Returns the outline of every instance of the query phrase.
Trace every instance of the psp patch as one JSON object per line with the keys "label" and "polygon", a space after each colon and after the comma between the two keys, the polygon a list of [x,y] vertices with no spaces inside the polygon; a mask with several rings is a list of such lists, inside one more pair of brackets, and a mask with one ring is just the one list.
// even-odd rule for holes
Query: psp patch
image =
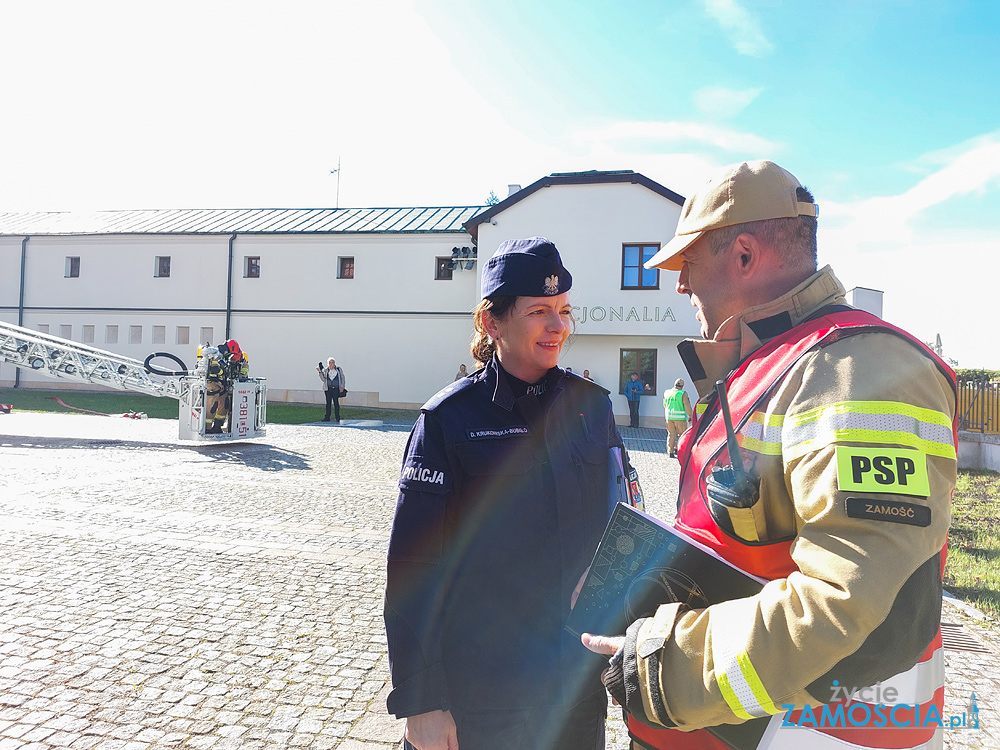
{"label": "psp patch", "polygon": [[846,503],[848,517],[892,522],[924,527],[931,525],[931,508],[905,502],[868,498],[848,497]]}
{"label": "psp patch", "polygon": [[841,491],[873,493],[885,493],[927,497],[930,493],[926,454],[919,450],[838,446],[836,450],[838,487]]}

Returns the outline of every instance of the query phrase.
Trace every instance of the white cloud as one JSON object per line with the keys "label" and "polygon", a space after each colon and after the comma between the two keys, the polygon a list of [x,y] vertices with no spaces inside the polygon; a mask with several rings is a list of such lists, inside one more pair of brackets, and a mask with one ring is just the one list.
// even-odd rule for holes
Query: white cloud
{"label": "white cloud", "polygon": [[774,46],[765,36],[758,22],[747,10],[734,0],[703,0],[706,10],[720,25],[734,46],[737,52],[744,55],[755,57],[763,57],[773,52]]}
{"label": "white cloud", "polygon": [[849,204],[823,204],[822,215],[835,217],[834,225],[846,238],[859,237],[870,243],[896,243],[913,241],[915,220],[929,209],[951,199],[972,194],[981,194],[991,187],[1000,186],[1000,131],[996,131],[957,145],[951,148],[921,157],[914,163],[939,167],[900,195],[875,197]]}
{"label": "white cloud", "polygon": [[713,86],[702,88],[695,92],[694,99],[696,106],[703,112],[709,116],[723,118],[737,115],[753,102],[764,89],[758,88],[739,90]]}
{"label": "white cloud", "polygon": [[617,143],[637,151],[654,151],[662,149],[665,144],[678,144],[709,146],[731,152],[772,154],[781,149],[779,144],[751,133],[746,133],[710,124],[695,122],[662,122],[624,121],[610,124],[600,128],[577,131],[572,136],[573,142],[581,146],[598,143]]}
{"label": "white cloud", "polygon": [[[1000,130],[922,157],[915,162],[927,176],[899,195],[876,197],[853,203],[821,203],[820,238],[821,261],[829,260],[848,288],[859,285],[885,291],[885,318],[929,342],[940,333],[946,355],[958,360],[960,366],[1000,369],[1000,339],[988,333],[988,321],[995,320],[995,270],[1000,247],[995,237],[995,217],[985,216],[980,224],[930,223],[927,211],[951,200],[1000,188]],[[926,174],[931,165],[937,169]]]}

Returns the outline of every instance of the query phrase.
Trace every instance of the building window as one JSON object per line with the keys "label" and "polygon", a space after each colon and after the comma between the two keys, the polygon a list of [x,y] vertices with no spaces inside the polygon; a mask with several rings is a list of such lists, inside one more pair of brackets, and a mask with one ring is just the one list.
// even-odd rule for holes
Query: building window
{"label": "building window", "polygon": [[338,278],[345,279],[354,279],[354,256],[346,257],[338,257]]}
{"label": "building window", "polygon": [[181,345],[189,345],[190,331],[188,326],[176,326],[176,344]]}
{"label": "building window", "polygon": [[38,324],[37,328],[39,332],[45,334],[49,334],[49,325],[47,324]]}
{"label": "building window", "polygon": [[200,330],[200,343],[204,342],[208,346],[213,340],[214,336],[214,332],[213,327],[202,327]]}
{"label": "building window", "polygon": [[60,337],[68,340],[72,340],[72,325],[60,325]]}
{"label": "building window", "polygon": [[451,257],[437,257],[435,260],[435,280],[452,280],[453,278],[454,262]]}
{"label": "building window", "polygon": [[80,257],[74,257],[66,257],[65,261],[65,278],[76,278],[80,276]]}
{"label": "building window", "polygon": [[112,344],[118,344],[118,325],[106,325],[106,332],[105,343]]}
{"label": "building window", "polygon": [[656,383],[657,349],[620,349],[620,357],[619,393],[624,394],[625,383],[631,379],[631,373],[636,372],[643,385],[643,395],[654,395],[658,392]]}
{"label": "building window", "polygon": [[622,258],[622,289],[659,289],[659,269],[646,269],[642,266],[659,251],[659,244],[647,245],[634,244],[632,245],[623,245]]}
{"label": "building window", "polygon": [[138,344],[142,343],[142,326],[138,325],[131,325],[129,328],[129,344]]}
{"label": "building window", "polygon": [[260,256],[244,256],[244,278],[260,278]]}
{"label": "building window", "polygon": [[82,343],[95,343],[95,325],[84,325],[82,328]]}
{"label": "building window", "polygon": [[161,278],[170,277],[171,256],[158,256],[155,258],[154,277]]}
{"label": "building window", "polygon": [[152,328],[152,344],[165,344],[165,326],[160,326],[154,325]]}

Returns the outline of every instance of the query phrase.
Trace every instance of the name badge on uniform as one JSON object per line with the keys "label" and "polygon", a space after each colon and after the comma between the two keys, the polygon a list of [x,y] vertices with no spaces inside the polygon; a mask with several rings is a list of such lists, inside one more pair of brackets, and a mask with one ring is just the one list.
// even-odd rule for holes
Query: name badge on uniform
{"label": "name badge on uniform", "polygon": [[508,426],[510,427],[498,428],[470,429],[467,434],[469,440],[497,439],[501,439],[513,436],[529,434],[530,430],[527,426]]}
{"label": "name badge on uniform", "polygon": [[926,454],[919,450],[907,449],[837,446],[836,450],[838,489],[844,491],[874,493],[887,493],[927,497],[930,493]]}

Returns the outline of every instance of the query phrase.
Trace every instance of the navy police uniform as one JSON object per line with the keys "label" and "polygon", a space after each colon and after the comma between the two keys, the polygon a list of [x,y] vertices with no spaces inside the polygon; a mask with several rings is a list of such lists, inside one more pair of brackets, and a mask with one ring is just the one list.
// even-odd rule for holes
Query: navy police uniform
{"label": "navy police uniform", "polygon": [[[605,700],[599,675],[604,663],[562,627],[569,613],[572,592],[591,559],[610,515],[607,487],[609,447],[621,446],[606,389],[560,368],[552,368],[538,385],[528,385],[505,372],[496,357],[484,368],[442,390],[423,406],[408,443],[399,484],[400,492],[389,546],[385,617],[393,686],[387,706],[399,718],[437,710],[452,710],[463,743],[463,724],[475,718],[477,710],[561,708],[541,714],[551,718],[589,699],[586,712],[599,721],[602,741]],[[575,730],[545,717],[538,733]],[[568,746],[531,739],[539,747]],[[507,747],[536,747],[515,741]]]}
{"label": "navy police uniform", "polygon": [[[412,717],[440,710],[452,714],[460,748],[467,750],[603,750],[606,698],[599,678],[603,664],[564,629],[573,592],[591,558],[610,516],[608,484],[610,447],[621,446],[606,389],[554,366],[535,383],[525,383],[504,370],[500,351],[482,369],[442,390],[425,404],[409,439],[399,482],[400,492],[389,545],[384,613],[393,686],[386,707],[398,717]],[[496,306],[511,298],[556,296],[569,291],[573,282],[554,245],[543,237],[505,241],[483,267],[481,295]],[[486,359],[489,347],[476,344],[474,352]]]}

